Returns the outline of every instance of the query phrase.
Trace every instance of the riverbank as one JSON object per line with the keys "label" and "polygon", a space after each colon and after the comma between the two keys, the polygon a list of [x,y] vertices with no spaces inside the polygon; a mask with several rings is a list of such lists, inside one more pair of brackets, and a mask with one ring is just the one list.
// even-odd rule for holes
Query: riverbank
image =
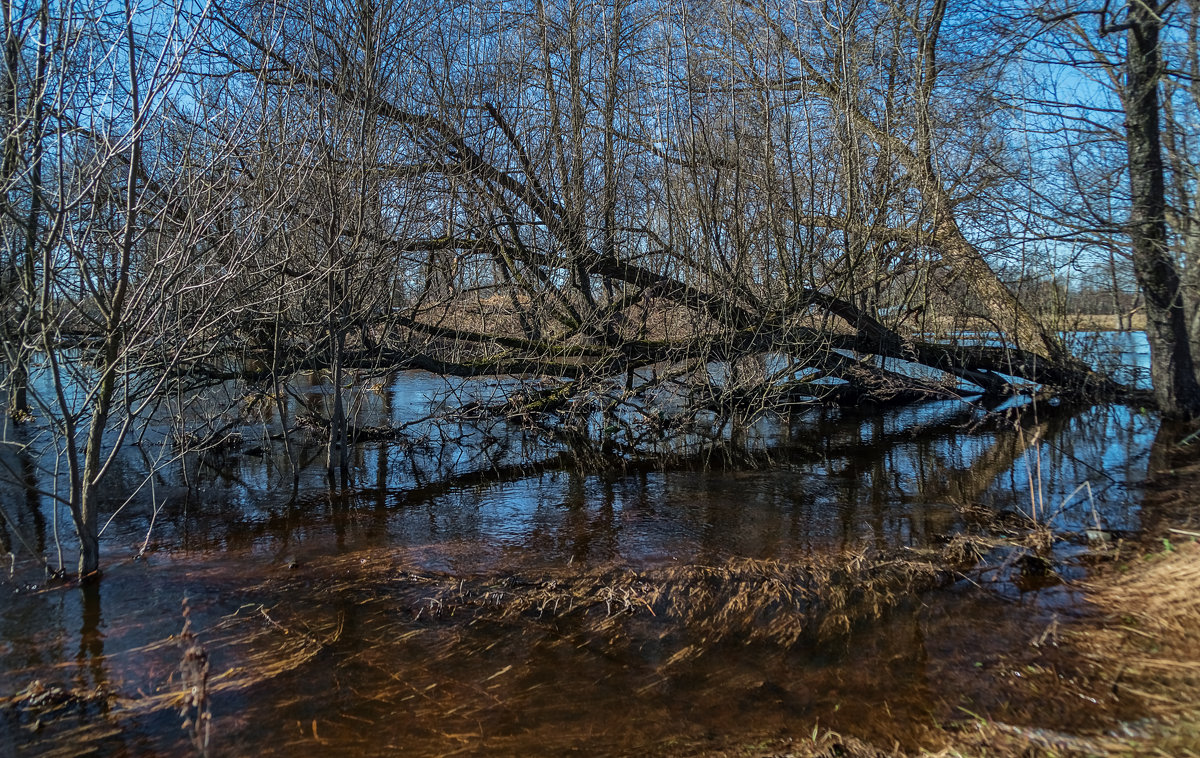
{"label": "riverbank", "polygon": [[1140,703],[1149,716],[1137,730],[1137,737],[1120,746],[1122,753],[1192,756],[1200,754],[1200,503],[1200,445],[1194,440],[1175,446],[1156,463],[1146,490],[1144,528],[1127,556],[1110,562],[1089,582],[1088,591],[1093,603],[1103,613],[1098,622],[1072,631],[1068,643],[1095,666],[1110,673],[1114,694]]}
{"label": "riverbank", "polygon": [[[963,714],[968,717],[925,734],[926,745],[917,750],[874,744],[816,727],[809,738],[696,753],[701,755],[741,757],[848,758],[977,758],[1013,756],[1200,756],[1200,495],[1200,442],[1193,441],[1159,457],[1146,484],[1142,531],[1094,548],[1096,567],[1088,578],[1077,585],[1086,597],[1087,610],[1034,637],[1035,655],[1022,661],[1020,674],[1010,677],[1012,702],[1025,700],[1044,709],[1042,718],[1019,724],[993,720],[982,714]],[[1064,707],[1092,708],[1101,700],[1128,717],[1114,720],[1103,728],[1070,732],[1054,728]]]}
{"label": "riverbank", "polygon": [[1068,689],[1086,682],[1086,693],[1080,688],[1081,699],[1099,689],[1141,717],[1131,721],[1114,723],[1100,734],[1067,735],[1035,727],[1016,727],[979,720],[975,733],[952,734],[937,756],[1076,755],[1113,756],[1137,755],[1200,756],[1200,541],[1200,447],[1195,442],[1174,448],[1151,474],[1146,486],[1143,530],[1129,539],[1107,546],[1093,575],[1082,586],[1094,612],[1063,626],[1057,635],[1056,658],[1076,661],[1074,682],[1066,682]]}

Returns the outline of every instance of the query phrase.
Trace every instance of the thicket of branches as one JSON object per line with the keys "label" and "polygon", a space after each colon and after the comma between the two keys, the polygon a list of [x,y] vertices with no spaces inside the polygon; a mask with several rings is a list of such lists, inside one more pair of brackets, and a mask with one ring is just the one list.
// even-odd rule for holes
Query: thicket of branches
{"label": "thicket of branches", "polygon": [[[184,417],[188,390],[224,381],[275,397],[299,371],[328,370],[334,391],[321,413],[329,471],[345,473],[355,438],[344,395],[349,382],[413,367],[445,375],[538,377],[538,383],[483,413],[536,413],[584,430],[596,413],[744,414],[817,402],[1045,392],[1109,397],[1120,390],[1068,352],[1058,333],[1022,296],[1022,282],[1053,278],[1066,244],[1102,252],[1116,283],[1130,268],[1121,258],[1123,163],[1097,147],[1091,129],[1119,143],[1113,107],[1097,118],[1020,83],[1054,67],[1106,72],[1119,96],[1123,47],[1107,58],[1089,41],[1113,39],[1083,26],[1074,39],[1092,58],[1030,62],[1068,22],[1042,9],[949,8],[945,0],[853,0],[809,3],[624,0],[348,0],[177,0],[175,5],[0,0],[3,11],[0,322],[12,445],[31,416],[48,431],[69,478],[68,504],[83,544],[79,574],[97,570],[97,490],[128,433],[163,408]],[[1196,15],[1192,0],[1167,10],[1187,69],[1166,101],[1195,113]],[[1189,120],[1172,120],[1173,178],[1179,198],[1196,193]],[[1194,249],[1194,205],[1175,204],[1169,233]]]}

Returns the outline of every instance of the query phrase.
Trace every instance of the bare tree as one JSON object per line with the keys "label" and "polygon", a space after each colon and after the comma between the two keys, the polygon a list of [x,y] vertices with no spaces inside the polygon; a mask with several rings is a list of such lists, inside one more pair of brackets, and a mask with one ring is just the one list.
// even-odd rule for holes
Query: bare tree
{"label": "bare tree", "polygon": [[46,114],[54,114],[53,128],[42,131],[45,148],[40,163],[48,171],[27,173],[41,221],[31,212],[32,243],[17,308],[33,318],[23,333],[36,349],[38,382],[25,388],[39,421],[38,441],[27,443],[42,460],[60,460],[66,487],[50,494],[69,511],[79,543],[78,576],[97,575],[104,483],[131,432],[141,429],[178,379],[180,367],[203,360],[208,350],[200,342],[218,343],[222,322],[228,318],[220,293],[237,262],[237,248],[220,222],[227,212],[228,178],[212,168],[215,152],[196,143],[186,124],[187,111],[168,107],[184,85],[180,72],[201,20],[177,6],[149,16],[128,3],[120,10],[42,3],[55,53],[38,74]]}
{"label": "bare tree", "polygon": [[[1186,127],[1180,130],[1174,114],[1190,108],[1185,88],[1180,88],[1168,66],[1172,52],[1177,56],[1176,72],[1195,66],[1194,15],[1169,0],[1161,3],[1131,3],[1114,8],[1108,3],[1082,8],[1040,9],[1039,17],[1054,35],[1070,44],[1057,63],[1082,70],[1099,70],[1102,95],[1106,89],[1114,96],[1111,105],[1090,108],[1077,102],[1050,102],[1080,121],[1078,130],[1124,147],[1121,183],[1110,186],[1128,201],[1111,213],[1101,205],[1097,213],[1096,185],[1079,187],[1082,203],[1097,219],[1100,232],[1127,234],[1130,244],[1129,258],[1145,303],[1151,358],[1151,376],[1157,403],[1165,414],[1194,417],[1200,413],[1200,387],[1196,373],[1195,338],[1188,312],[1195,312],[1194,297],[1187,285],[1198,265],[1189,248],[1189,175],[1195,163],[1187,153]],[[1170,172],[1164,162],[1164,134],[1171,158]],[[1173,212],[1168,212],[1168,174],[1171,178]],[[1112,121],[1114,111],[1122,117],[1120,125]],[[1112,154],[1105,169],[1113,171]]]}
{"label": "bare tree", "polygon": [[44,0],[33,13],[27,8],[14,8],[10,0],[2,4],[4,35],[4,78],[0,92],[4,113],[4,147],[0,167],[0,180],[3,184],[3,200],[5,263],[3,277],[3,291],[6,316],[3,320],[3,343],[9,371],[9,392],[8,415],[15,422],[26,421],[30,412],[28,392],[30,351],[34,340],[33,312],[29,307],[33,301],[35,263],[43,219],[43,178],[47,121],[46,100],[53,94],[48,91],[50,65],[54,54],[50,43],[51,23],[49,2]]}

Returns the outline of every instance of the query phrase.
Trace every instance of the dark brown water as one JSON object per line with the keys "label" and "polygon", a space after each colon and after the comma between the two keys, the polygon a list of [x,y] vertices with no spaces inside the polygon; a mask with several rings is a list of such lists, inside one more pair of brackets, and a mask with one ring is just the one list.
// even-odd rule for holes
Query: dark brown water
{"label": "dark brown water", "polygon": [[[144,485],[105,532],[106,574],[97,588],[62,587],[46,580],[15,532],[36,550],[56,554],[52,510],[11,485],[3,494],[17,528],[5,531],[6,547],[15,553],[12,576],[0,586],[0,698],[17,695],[36,681],[52,694],[0,711],[0,754],[189,755],[177,710],[181,598],[188,597],[193,625],[211,658],[212,751],[217,755],[679,754],[809,735],[816,724],[890,745],[916,743],[973,713],[1022,724],[1032,705],[1012,698],[1014,679],[1065,677],[1032,646],[1060,618],[1087,611],[1068,581],[1017,582],[1011,552],[993,551],[969,581],[935,583],[831,634],[817,630],[830,608],[798,604],[782,611],[810,621],[815,632],[785,639],[746,626],[722,635],[722,618],[679,620],[678,607],[638,592],[660,586],[719,595],[721,582],[672,584],[681,570],[774,567],[844,562],[847,554],[892,556],[938,548],[953,536],[984,531],[979,514],[1036,515],[1059,530],[1055,569],[1067,581],[1082,574],[1080,533],[1100,520],[1107,528],[1132,530],[1155,421],[1122,408],[1047,409],[1019,420],[950,402],[886,412],[823,412],[759,425],[755,468],[641,470],[599,474],[553,471],[491,482],[466,475],[481,468],[469,445],[373,445],[359,450],[352,490],[330,494],[318,466],[305,470],[295,491],[279,446],[166,466],[147,484],[136,454],[125,457],[112,480],[114,508],[139,484]],[[1085,729],[1121,716],[1100,694],[1091,699],[1037,703],[1039,722]],[[413,374],[364,411],[397,418],[422,412],[432,392]],[[585,613],[564,607],[587,583],[593,604]],[[537,456],[516,440],[495,461]],[[70,560],[69,531],[60,526],[60,539]]]}

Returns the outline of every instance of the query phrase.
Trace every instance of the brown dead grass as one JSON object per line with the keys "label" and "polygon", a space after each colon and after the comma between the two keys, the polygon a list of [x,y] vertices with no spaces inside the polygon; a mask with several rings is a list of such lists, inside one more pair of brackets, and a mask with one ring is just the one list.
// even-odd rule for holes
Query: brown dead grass
{"label": "brown dead grass", "polygon": [[[1084,331],[1115,331],[1119,329],[1118,319],[1116,315],[1096,314],[1082,314],[1069,317],[1073,322],[1073,328]],[[1135,331],[1143,331],[1146,327],[1146,314],[1138,312],[1132,315],[1131,329]]]}
{"label": "brown dead grass", "polygon": [[[801,563],[737,558],[718,565],[688,565],[639,571],[623,567],[556,572],[533,578],[508,577],[500,581],[483,577],[467,580],[451,577],[424,576],[431,589],[425,600],[429,613],[441,616],[471,616],[509,623],[537,624],[545,620],[574,616],[593,632],[612,637],[632,618],[657,619],[692,630],[710,644],[729,639],[790,646],[806,638],[823,638],[847,632],[858,622],[875,618],[904,598],[953,578],[940,554],[885,559],[858,553],[834,560]],[[949,549],[956,556],[963,548],[955,543]],[[676,653],[686,657],[688,649]]]}
{"label": "brown dead grass", "polygon": [[[1024,726],[979,719],[947,731],[926,748],[915,753],[866,743],[829,732],[814,733],[811,739],[722,750],[700,750],[689,754],[731,756],[737,758],[825,758],[833,755],[848,758],[1005,758],[1009,756],[1093,756],[1099,758],[1124,758],[1128,756],[1200,757],[1200,541],[1192,532],[1200,532],[1200,451],[1178,447],[1147,486],[1144,533],[1118,550],[1115,560],[1102,564],[1082,586],[1095,613],[1064,625],[1054,655],[1088,677],[1145,717],[1126,724],[1114,724],[1103,734],[1069,734],[1034,725]],[[1032,691],[1014,696],[1039,697]]]}
{"label": "brown dead grass", "polygon": [[[0,718],[11,718],[28,744],[17,744],[19,754],[26,750],[44,756],[72,756],[91,753],[93,748],[83,748],[121,734],[122,724],[158,711],[179,711],[186,695],[182,684],[174,674],[150,692],[125,693],[102,690],[72,689],[35,681],[11,697],[0,697]],[[338,625],[317,629],[279,623],[265,606],[248,604],[203,632],[202,645],[209,650],[221,650],[222,659],[237,662],[213,674],[206,685],[208,697],[244,691],[303,666],[337,640],[342,631]],[[137,660],[172,659],[179,654],[180,638],[175,634],[160,641],[124,652],[124,656]],[[53,733],[52,741],[38,741],[38,733],[48,726]],[[106,714],[105,718],[94,717],[101,710]]]}
{"label": "brown dead grass", "polygon": [[1071,642],[1080,655],[1112,675],[1112,688],[1119,696],[1138,700],[1152,715],[1155,722],[1145,724],[1140,738],[1127,746],[1137,753],[1179,756],[1200,756],[1200,545],[1193,540],[1182,544],[1171,543],[1160,553],[1148,553],[1097,578],[1089,585],[1093,602],[1107,614],[1104,625],[1074,633]]}
{"label": "brown dead grass", "polygon": [[[464,634],[465,628],[479,624],[503,634],[535,639],[554,638],[573,648],[601,638],[605,646],[636,645],[648,639],[670,639],[683,629],[686,639],[668,643],[671,653],[661,664],[664,671],[687,665],[698,656],[718,655],[721,643],[788,646],[847,633],[856,625],[878,617],[903,600],[954,577],[948,568],[967,548],[955,542],[943,553],[882,556],[860,553],[803,562],[739,559],[707,565],[587,568],[575,567],[471,575],[411,570],[400,553],[348,554],[323,563],[317,573],[291,572],[268,578],[256,589],[271,597],[287,597],[292,586],[315,584],[317,595],[370,606],[382,612],[369,614],[371,627],[356,630],[363,644],[354,659],[392,669],[405,655],[407,639],[422,636],[423,667],[435,667],[448,660],[485,654],[497,641],[492,636]],[[252,691],[272,679],[297,672],[341,638],[341,620],[313,613],[301,605],[282,602],[272,607],[248,605],[198,633],[205,648],[221,654],[207,686],[211,698]],[[157,712],[178,712],[184,696],[177,671],[149,693],[51,691],[36,682],[15,697],[0,700],[0,716],[8,712],[29,742],[18,747],[48,754],[113,738],[123,723]],[[126,653],[139,660],[178,661],[179,637],[173,636]],[[394,692],[376,690],[373,697],[400,700],[413,684],[398,679]],[[87,718],[82,707],[103,699],[106,718]],[[852,742],[827,736],[827,755],[839,755]]]}
{"label": "brown dead grass", "polygon": [[1116,725],[1105,735],[1079,736],[980,721],[976,732],[951,735],[948,746],[936,756],[1078,755],[1083,756],[1200,756],[1200,545],[1194,532],[1200,525],[1200,451],[1176,446],[1159,464],[1163,468],[1148,482],[1143,513],[1143,534],[1119,550],[1116,559],[1102,565],[1083,585],[1095,613],[1066,627],[1060,639],[1060,652],[1107,684],[1114,696],[1148,716],[1131,724]]}

